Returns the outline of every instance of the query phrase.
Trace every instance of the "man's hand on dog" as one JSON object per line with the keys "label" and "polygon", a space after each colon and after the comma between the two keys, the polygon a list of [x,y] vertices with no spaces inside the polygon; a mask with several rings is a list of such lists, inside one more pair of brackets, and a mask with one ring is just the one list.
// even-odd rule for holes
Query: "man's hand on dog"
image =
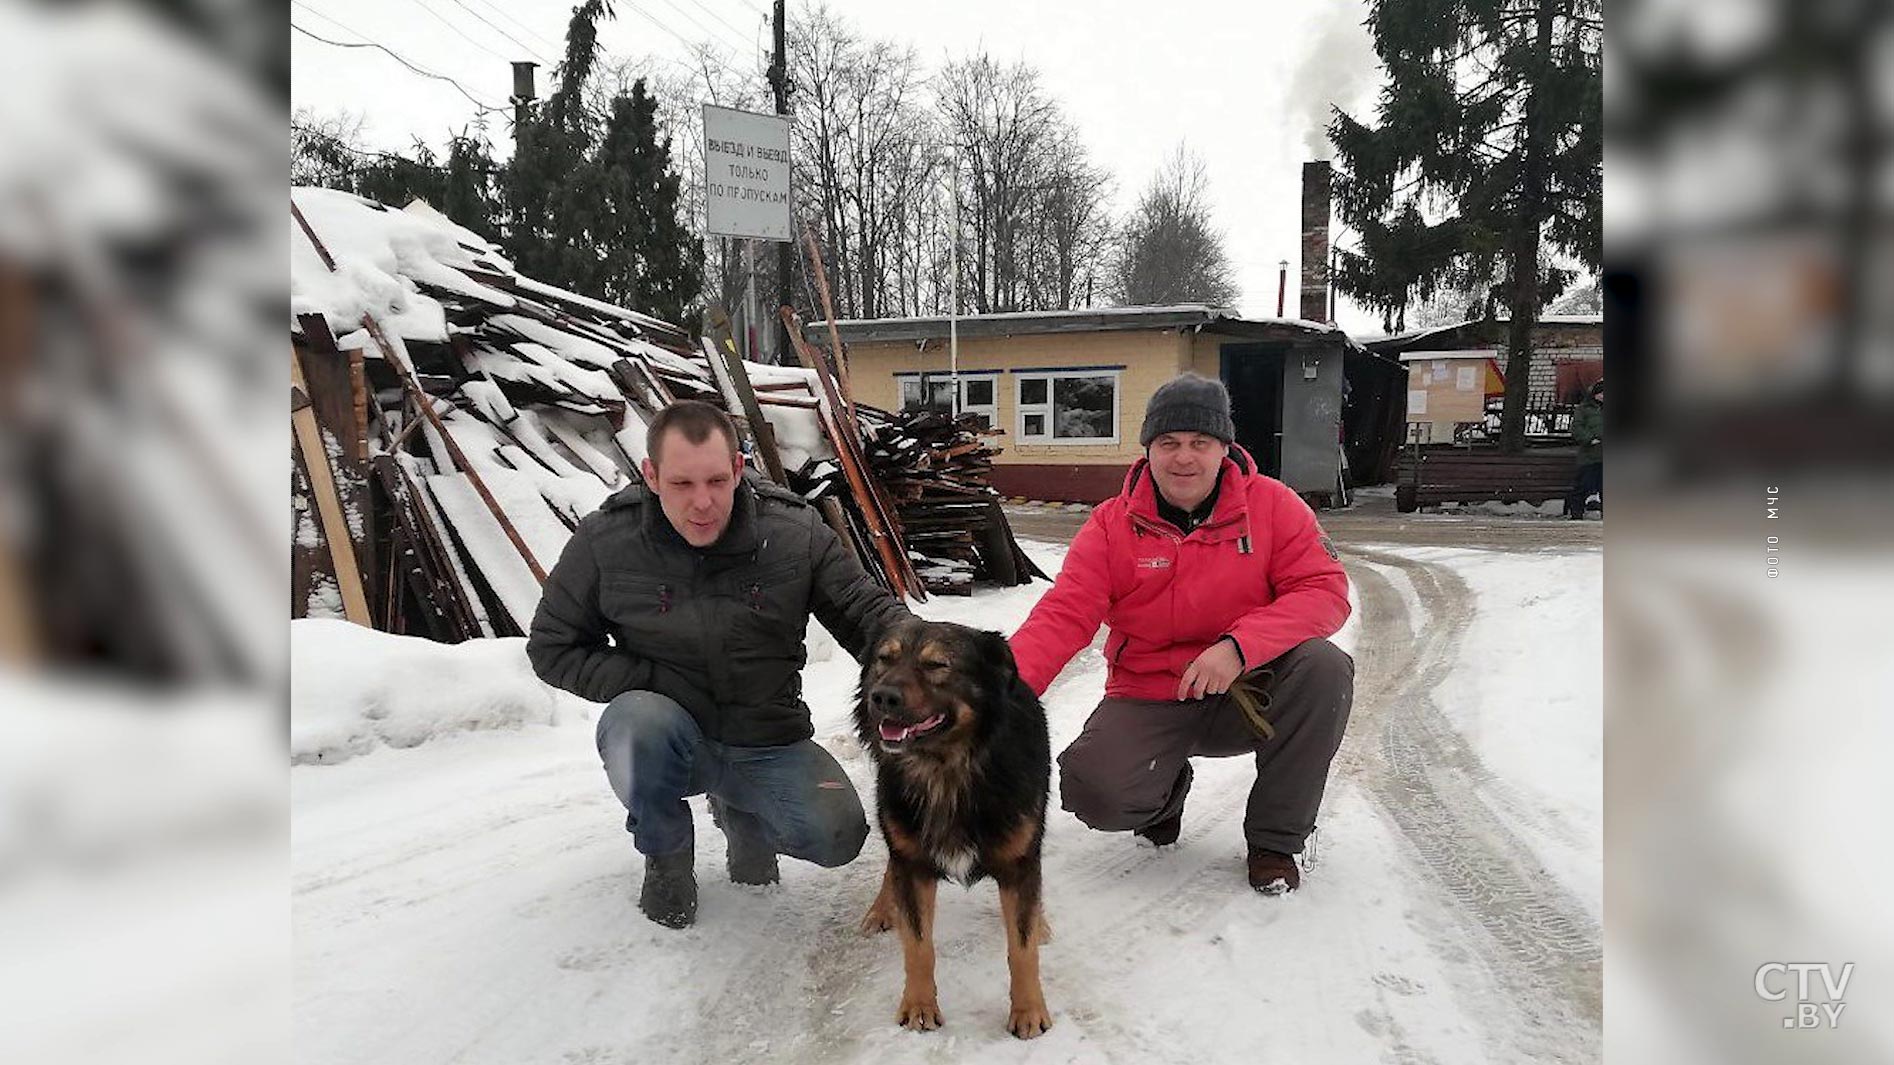
{"label": "man's hand on dog", "polygon": [[1223,695],[1243,670],[1242,658],[1231,640],[1219,639],[1192,661],[1181,676],[1177,697],[1179,701],[1202,699],[1207,695]]}

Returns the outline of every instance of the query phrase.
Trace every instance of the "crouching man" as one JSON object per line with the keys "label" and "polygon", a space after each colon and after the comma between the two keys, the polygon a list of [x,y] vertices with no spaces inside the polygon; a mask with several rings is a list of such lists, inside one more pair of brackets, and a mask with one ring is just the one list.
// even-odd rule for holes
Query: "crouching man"
{"label": "crouching man", "polygon": [[1243,820],[1249,885],[1272,896],[1299,888],[1299,866],[1352,705],[1353,660],[1325,638],[1339,630],[1349,612],[1346,574],[1308,506],[1286,485],[1261,473],[1235,440],[1229,397],[1221,382],[1188,374],[1159,387],[1150,400],[1139,438],[1148,455],[1131,468],[1121,494],[1099,505],[1077,535],[1055,582],[1011,639],[1021,677],[1042,695],[1073,656],[1091,642],[1101,623],[1108,625],[1106,695],[1059,759],[1061,805],[1095,830],[1132,832],[1160,846],[1178,842],[1194,757],[1253,756],[1257,772]]}
{"label": "crouching man", "polygon": [[727,874],[738,884],[777,882],[779,854],[835,868],[855,859],[868,833],[862,803],[836,760],[814,741],[810,712],[800,697],[806,626],[811,613],[858,659],[870,631],[909,614],[902,602],[873,581],[819,515],[798,496],[745,473],[733,424],[724,413],[706,404],[685,401],[666,408],[649,424],[643,485],[621,490],[580,523],[547,580],[526,646],[534,670],[548,683],[607,705],[598,723],[597,744],[610,785],[629,813],[625,822],[645,865],[638,906],[650,920],[673,929],[692,925],[697,911],[693,824],[686,797],[707,793],[713,819],[727,837]]}

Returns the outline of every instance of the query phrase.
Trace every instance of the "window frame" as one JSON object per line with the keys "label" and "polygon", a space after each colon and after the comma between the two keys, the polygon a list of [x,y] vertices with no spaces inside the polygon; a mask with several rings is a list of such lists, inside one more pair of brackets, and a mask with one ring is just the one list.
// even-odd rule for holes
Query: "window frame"
{"label": "window frame", "polygon": [[[1123,367],[1103,368],[1048,369],[1013,372],[1015,383],[1015,439],[1022,444],[1061,446],[1119,446],[1122,439]],[[1095,378],[1108,377],[1112,383],[1111,435],[1103,437],[1074,438],[1056,436],[1055,415],[1058,388],[1056,381],[1063,378]],[[1030,380],[1046,381],[1046,401],[1042,403],[1026,403],[1023,397],[1025,383]],[[1043,415],[1048,433],[1040,435],[1028,435],[1024,429],[1027,415]]]}
{"label": "window frame", "polygon": [[[964,370],[959,372],[959,412],[964,415],[969,413],[982,414],[987,417],[989,427],[999,426],[998,380],[1002,371],[992,370]],[[896,409],[903,413],[910,410],[906,402],[906,387],[911,383],[918,385],[925,395],[934,385],[951,382],[954,375],[951,371],[907,371],[896,374],[900,400]],[[992,382],[992,403],[977,405],[969,404],[966,392],[972,383],[981,380]]]}

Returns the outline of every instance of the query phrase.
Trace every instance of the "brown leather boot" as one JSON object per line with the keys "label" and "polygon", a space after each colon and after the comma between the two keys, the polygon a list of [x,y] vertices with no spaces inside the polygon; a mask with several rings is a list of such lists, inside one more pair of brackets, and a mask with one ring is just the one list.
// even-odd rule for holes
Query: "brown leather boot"
{"label": "brown leather boot", "polygon": [[1299,889],[1300,875],[1299,868],[1293,856],[1252,846],[1248,852],[1247,867],[1249,883],[1253,889],[1265,895],[1275,896]]}

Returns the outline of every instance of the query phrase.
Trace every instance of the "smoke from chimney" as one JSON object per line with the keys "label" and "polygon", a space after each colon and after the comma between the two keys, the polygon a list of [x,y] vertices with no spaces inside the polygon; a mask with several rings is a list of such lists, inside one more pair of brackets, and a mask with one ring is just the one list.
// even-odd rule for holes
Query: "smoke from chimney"
{"label": "smoke from chimney", "polygon": [[1299,317],[1306,320],[1324,322],[1331,320],[1328,300],[1332,164],[1324,160],[1304,162],[1302,170],[1301,221],[1302,228]]}
{"label": "smoke from chimney", "polygon": [[1326,132],[1334,107],[1352,108],[1365,88],[1379,78],[1378,60],[1364,23],[1367,13],[1367,3],[1338,0],[1320,6],[1321,12],[1309,32],[1309,46],[1290,81],[1285,111],[1298,123],[1308,157],[1319,161],[1333,158]]}

